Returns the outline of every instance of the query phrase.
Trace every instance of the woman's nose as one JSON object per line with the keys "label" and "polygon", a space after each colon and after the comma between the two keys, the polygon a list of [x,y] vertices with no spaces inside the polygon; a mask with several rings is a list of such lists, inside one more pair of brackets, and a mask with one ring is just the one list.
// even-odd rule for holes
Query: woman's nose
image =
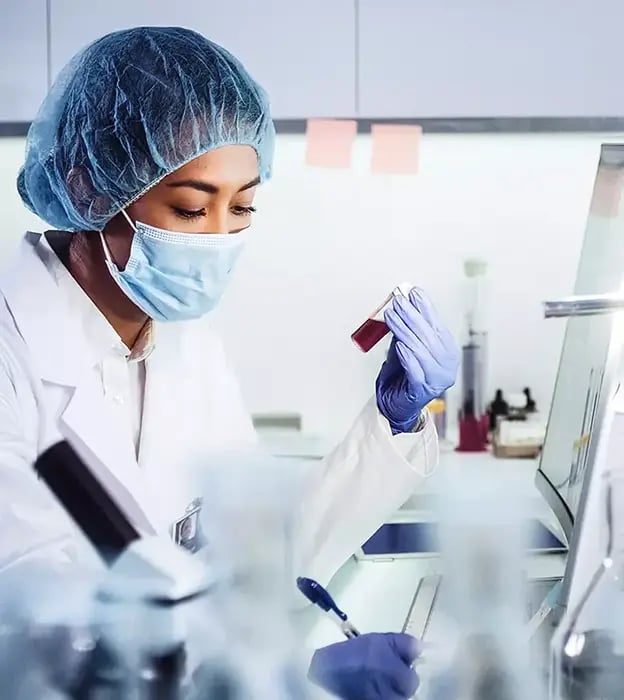
{"label": "woman's nose", "polygon": [[230,218],[229,203],[225,203],[222,205],[220,204],[212,207],[209,215],[206,221],[206,227],[205,231],[210,234],[225,234],[229,233]]}

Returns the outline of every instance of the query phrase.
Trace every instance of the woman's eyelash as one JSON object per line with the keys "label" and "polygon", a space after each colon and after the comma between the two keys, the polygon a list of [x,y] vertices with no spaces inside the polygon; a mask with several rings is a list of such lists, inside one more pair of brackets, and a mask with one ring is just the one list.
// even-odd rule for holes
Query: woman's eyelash
{"label": "woman's eyelash", "polygon": [[174,208],[175,213],[182,218],[187,219],[195,219],[205,215],[205,209],[193,210],[187,210],[175,207]]}
{"label": "woman's eyelash", "polygon": [[256,212],[256,208],[252,206],[233,206],[232,209],[232,213],[237,216],[244,216],[252,214]]}
{"label": "woman's eyelash", "polygon": [[[204,208],[196,210],[188,210],[176,207],[174,208],[176,215],[186,220],[190,220],[205,216],[205,210]],[[235,206],[230,209],[235,216],[247,216],[256,212],[256,208],[252,206]]]}

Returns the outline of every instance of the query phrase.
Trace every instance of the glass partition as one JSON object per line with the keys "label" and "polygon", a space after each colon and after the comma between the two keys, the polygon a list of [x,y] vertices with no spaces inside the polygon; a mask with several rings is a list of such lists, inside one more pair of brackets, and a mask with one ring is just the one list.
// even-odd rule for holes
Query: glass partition
{"label": "glass partition", "polygon": [[[614,348],[614,314],[572,317],[568,320],[537,481],[538,486],[555,511],[568,539],[582,498],[584,478],[592,463],[595,440],[601,420],[605,399],[615,391],[614,364],[619,360],[619,348]],[[624,291],[624,145],[610,144],[602,147],[578,270],[574,293],[580,295],[602,294]]]}

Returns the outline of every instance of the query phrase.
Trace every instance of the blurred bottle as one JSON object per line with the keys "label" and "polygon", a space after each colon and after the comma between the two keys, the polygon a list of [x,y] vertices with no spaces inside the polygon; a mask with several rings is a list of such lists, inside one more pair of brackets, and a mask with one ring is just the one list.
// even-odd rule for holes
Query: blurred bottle
{"label": "blurred bottle", "polygon": [[[236,679],[236,689],[232,684],[231,693],[213,696],[241,700],[306,700],[311,690],[300,654],[302,645],[294,630],[290,615],[293,596],[297,594],[293,567],[292,536],[294,505],[300,502],[296,495],[302,470],[299,465],[263,454],[232,455],[215,458],[209,471],[203,471],[201,491],[204,495],[201,522],[207,545],[199,554],[209,565],[219,583],[209,597],[213,613],[223,633],[221,667],[230,679]],[[212,670],[203,664],[204,692],[223,680],[224,674],[215,666]],[[214,697],[207,694],[198,694],[197,698]]]}
{"label": "blurred bottle", "polygon": [[0,583],[0,697],[15,700],[30,700],[35,699],[56,700],[72,698],[70,687],[82,673],[95,646],[91,625],[90,605],[97,575],[78,566],[73,569],[72,575],[68,576],[49,566],[26,563],[2,574]]}
{"label": "blurred bottle", "polygon": [[509,498],[509,490],[492,481],[480,481],[455,476],[447,482],[440,499],[440,541],[444,572],[441,586],[437,630],[432,632],[432,651],[427,653],[427,667],[431,669],[427,692],[424,696],[428,700],[536,700],[541,697],[535,671],[531,666],[528,640],[526,632],[526,581],[524,562],[527,538],[525,513],[517,497]]}
{"label": "blurred bottle", "polygon": [[605,555],[587,590],[576,608],[567,612],[553,638],[551,647],[553,662],[551,680],[551,700],[621,700],[624,696],[624,474],[615,472],[606,473],[605,508],[608,535]]}

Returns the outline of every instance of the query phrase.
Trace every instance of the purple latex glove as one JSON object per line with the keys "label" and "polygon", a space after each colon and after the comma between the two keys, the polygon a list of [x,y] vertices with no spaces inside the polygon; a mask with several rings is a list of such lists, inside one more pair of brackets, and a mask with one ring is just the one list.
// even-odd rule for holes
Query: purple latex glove
{"label": "purple latex glove", "polygon": [[343,700],[405,700],[413,696],[419,685],[418,676],[411,666],[420,653],[420,646],[417,640],[409,635],[397,633],[375,633],[363,635],[317,650],[312,660],[308,675],[314,683]]}
{"label": "purple latex glove", "polygon": [[394,336],[387,358],[382,367],[376,382],[376,393],[379,410],[388,420],[393,434],[409,432],[414,428],[422,411],[429,402],[438,397],[455,383],[460,357],[459,350],[450,332],[439,319],[431,303],[421,290],[413,288],[408,298],[401,296],[394,298],[393,307],[385,311],[385,322]]}

